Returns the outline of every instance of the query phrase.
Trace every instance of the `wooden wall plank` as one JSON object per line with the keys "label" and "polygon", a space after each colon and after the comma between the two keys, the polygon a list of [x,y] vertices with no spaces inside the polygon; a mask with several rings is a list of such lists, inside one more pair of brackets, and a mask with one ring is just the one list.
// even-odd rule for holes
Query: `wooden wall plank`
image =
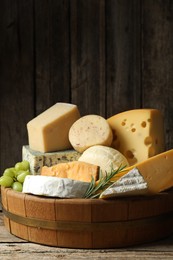
{"label": "wooden wall plank", "polygon": [[140,7],[141,1],[136,0],[130,1],[126,0],[118,1],[111,0],[106,2],[106,75],[107,97],[107,117],[111,116],[117,113],[127,110],[141,107],[141,44],[140,29],[141,5]]}
{"label": "wooden wall plank", "polygon": [[74,0],[70,1],[71,13],[71,20],[70,22],[71,26],[70,30],[71,34],[71,84],[72,102],[78,105],[81,115],[92,114],[90,113],[98,114],[104,116],[106,111],[105,96],[105,0]]}
{"label": "wooden wall plank", "polygon": [[0,83],[1,87],[0,102],[0,166],[1,175],[5,168],[10,167],[16,162],[21,160],[21,153],[22,145],[26,143],[27,139],[27,134],[25,124],[33,115],[33,108],[34,104],[33,95],[34,88],[33,79],[33,11],[32,0],[20,1],[6,1],[1,1],[0,16],[0,25],[1,23],[0,32],[1,36],[0,47]]}
{"label": "wooden wall plank", "polygon": [[161,110],[164,116],[165,120],[165,125],[166,145],[167,149],[172,148],[173,146],[173,78],[173,10],[173,2],[168,0],[152,0],[150,1],[144,0],[142,8],[142,63],[142,92],[143,106],[148,107],[152,107],[157,108]]}
{"label": "wooden wall plank", "polygon": [[39,0],[35,1],[31,0],[20,1],[2,0],[0,11],[0,84],[1,88],[0,103],[0,175],[3,170],[21,159],[21,149],[23,144],[28,144],[27,136],[26,123],[35,116],[57,102],[71,102],[77,104],[82,115],[94,113],[107,117],[119,112],[130,109],[142,107],[154,107],[162,110],[165,118],[165,129],[167,149],[172,148],[173,144],[173,86],[173,2],[169,0],[145,0],[141,1],[135,0],[108,0]]}
{"label": "wooden wall plank", "polygon": [[57,0],[50,1],[44,0],[35,1],[35,69],[36,91],[36,115],[39,114],[46,109],[57,102],[70,102],[70,68],[69,37],[69,0]]}

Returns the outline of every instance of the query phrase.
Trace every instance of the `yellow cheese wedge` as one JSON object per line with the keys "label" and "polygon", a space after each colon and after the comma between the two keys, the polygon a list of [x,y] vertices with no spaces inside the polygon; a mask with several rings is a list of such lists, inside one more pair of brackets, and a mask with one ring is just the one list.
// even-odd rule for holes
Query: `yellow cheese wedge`
{"label": "yellow cheese wedge", "polygon": [[75,150],[81,153],[85,151],[88,148],[94,145],[99,145],[110,146],[113,138],[112,131],[106,119],[98,115],[87,115],[82,117],[75,122],[70,129],[69,134],[69,138],[70,142]]}
{"label": "yellow cheese wedge", "polygon": [[61,163],[57,164],[50,167],[44,166],[42,167],[41,171],[41,175],[46,176],[53,176],[63,178],[69,178],[75,180],[83,181],[86,182],[90,182],[93,175],[94,180],[98,180],[99,176],[99,166],[88,163],[76,161],[71,161],[73,162]]}
{"label": "yellow cheese wedge", "polygon": [[155,109],[134,109],[117,114],[107,119],[108,122],[112,129],[113,133],[113,141],[111,146],[116,149],[120,151],[127,159],[130,165],[134,165],[136,163],[141,162],[155,155],[165,151],[164,127],[162,114],[159,110]]}
{"label": "yellow cheese wedge", "polygon": [[31,149],[41,152],[50,152],[68,149],[72,147],[69,141],[68,134],[70,128],[75,121],[80,118],[80,114],[76,105],[71,104],[67,103],[57,103],[27,123],[28,137],[29,141],[29,145]]}
{"label": "yellow cheese wedge", "polygon": [[173,149],[167,151],[160,154],[154,156],[140,163],[135,164],[134,166],[128,167],[118,174],[113,177],[112,181],[116,181],[124,175],[135,167],[136,168],[137,168],[140,173],[148,184],[148,189],[149,193],[158,193],[162,191],[166,190],[172,187],[173,187]]}

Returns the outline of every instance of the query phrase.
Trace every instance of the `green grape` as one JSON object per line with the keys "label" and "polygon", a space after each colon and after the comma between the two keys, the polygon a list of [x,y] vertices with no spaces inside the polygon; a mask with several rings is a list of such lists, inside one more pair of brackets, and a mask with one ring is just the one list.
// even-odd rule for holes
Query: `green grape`
{"label": "green grape", "polygon": [[18,182],[23,183],[24,181],[26,176],[30,174],[31,173],[27,170],[28,171],[20,171],[20,174],[17,175],[17,180]]}
{"label": "green grape", "polygon": [[17,176],[24,172],[23,170],[19,170],[21,171],[16,171],[15,173],[15,177],[17,180]]}
{"label": "green grape", "polygon": [[12,189],[19,192],[22,192],[23,187],[22,183],[21,183],[17,181],[12,184]]}
{"label": "green grape", "polygon": [[23,167],[25,170],[29,170],[30,169],[30,165],[28,161],[24,160],[22,162]]}
{"label": "green grape", "polygon": [[0,179],[0,185],[6,187],[11,187],[13,183],[13,178],[12,178],[9,176],[1,176]]}
{"label": "green grape", "polygon": [[29,170],[29,162],[25,160],[24,161],[18,162],[15,164],[15,168],[17,172],[18,171],[25,170],[23,171]]}
{"label": "green grape", "polygon": [[16,177],[15,176],[15,171],[16,171],[14,167],[10,168],[5,169],[4,174],[3,172],[3,176],[10,176],[12,178]]}

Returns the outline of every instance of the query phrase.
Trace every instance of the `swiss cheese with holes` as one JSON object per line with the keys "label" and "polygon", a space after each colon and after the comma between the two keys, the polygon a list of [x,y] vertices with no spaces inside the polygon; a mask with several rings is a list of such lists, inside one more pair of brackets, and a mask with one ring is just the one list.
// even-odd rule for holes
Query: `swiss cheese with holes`
{"label": "swiss cheese with holes", "polygon": [[112,129],[113,133],[113,141],[111,146],[119,151],[128,159],[129,165],[133,165],[165,151],[164,126],[163,118],[161,112],[156,109],[134,109],[117,114],[107,119],[108,122]]}

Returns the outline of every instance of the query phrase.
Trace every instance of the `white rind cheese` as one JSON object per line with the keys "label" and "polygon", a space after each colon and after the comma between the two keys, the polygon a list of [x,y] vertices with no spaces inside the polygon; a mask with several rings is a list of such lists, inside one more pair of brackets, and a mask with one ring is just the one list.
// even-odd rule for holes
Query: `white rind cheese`
{"label": "white rind cheese", "polygon": [[129,164],[127,160],[123,154],[122,154],[117,150],[113,148],[105,146],[100,145],[96,145],[94,146],[93,146],[84,151],[79,158],[78,161],[81,161],[93,164],[99,166],[101,170],[103,175],[110,172],[112,169],[116,170],[121,166],[129,166]]}
{"label": "white rind cheese", "polygon": [[147,193],[148,191],[148,187],[147,183],[144,179],[143,177],[140,173],[137,168],[134,168],[126,174],[117,181],[115,182],[104,191],[101,193],[100,198],[118,197],[123,196],[130,196],[143,195]]}
{"label": "white rind cheese", "polygon": [[31,148],[27,145],[26,145],[22,147],[22,160],[27,160],[30,164],[30,170],[31,174],[35,175],[40,174],[40,171],[43,166],[46,166],[51,167],[49,166],[55,165],[59,163],[73,161],[77,161],[81,154],[76,151],[73,149],[62,151],[53,152],[49,153],[44,153],[30,149]]}
{"label": "white rind cheese", "polygon": [[31,175],[27,175],[25,179],[23,186],[23,193],[28,193],[36,195],[64,198],[82,198],[84,195],[89,186],[89,182],[83,182],[70,179],[66,178],[51,177],[45,176],[41,176],[37,175],[35,176]]}

